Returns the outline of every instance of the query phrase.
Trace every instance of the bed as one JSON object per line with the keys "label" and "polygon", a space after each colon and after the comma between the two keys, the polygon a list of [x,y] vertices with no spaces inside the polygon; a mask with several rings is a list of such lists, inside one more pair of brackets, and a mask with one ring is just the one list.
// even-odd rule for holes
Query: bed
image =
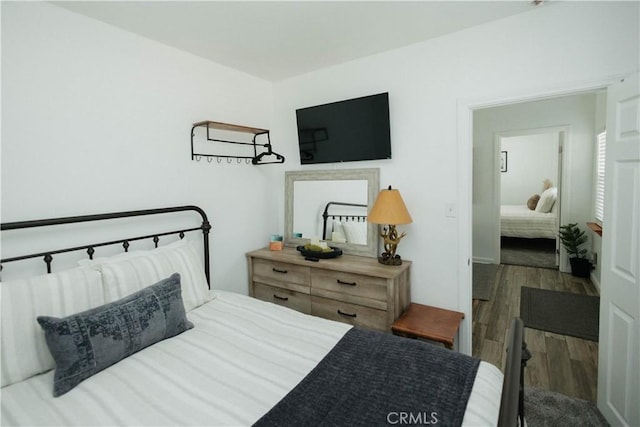
{"label": "bed", "polygon": [[[323,222],[322,229],[323,231],[322,240],[328,240],[345,243],[358,244],[367,244],[367,205],[354,203],[330,201],[326,204],[322,214]],[[332,210],[338,207],[339,211]]]}
{"label": "bed", "polygon": [[530,210],[526,205],[502,205],[500,213],[500,229],[502,237],[535,238],[556,239],[558,231],[557,216],[555,212],[543,213]]}
{"label": "bed", "polygon": [[[387,424],[516,425],[522,414],[523,325],[520,319],[513,319],[509,332],[509,345],[504,377],[495,366],[424,342],[354,328],[349,325],[315,317],[242,295],[221,291],[210,285],[208,256],[210,224],[203,210],[195,206],[177,207],[8,223],[2,224],[3,235],[64,224],[102,223],[121,218],[136,218],[187,212],[200,214],[201,225],[54,249],[2,258],[2,265],[30,259],[44,259],[47,274],[2,282],[2,381],[0,423],[4,425],[123,425],[157,426],[172,425],[290,425],[295,424],[356,425]],[[77,267],[53,272],[54,259],[72,253],[85,254]],[[131,241],[152,239],[154,249],[130,250]],[[99,247],[116,245],[125,251],[104,257],[97,256]]]}
{"label": "bed", "polygon": [[502,237],[532,238],[556,239],[558,234],[558,215],[557,188],[552,187],[543,191],[540,196],[536,195],[532,196],[525,205],[502,205],[500,208],[500,231]]}

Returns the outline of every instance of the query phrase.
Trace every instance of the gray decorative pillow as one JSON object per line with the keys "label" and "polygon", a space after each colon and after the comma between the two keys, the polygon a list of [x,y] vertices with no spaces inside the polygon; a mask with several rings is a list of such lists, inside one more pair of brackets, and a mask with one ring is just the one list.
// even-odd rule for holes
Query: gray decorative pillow
{"label": "gray decorative pillow", "polygon": [[44,330],[47,344],[56,364],[54,379],[53,396],[57,397],[67,392],[84,380],[115,363],[148,346],[192,328],[193,324],[186,318],[181,292],[180,275],[176,273],[168,278],[114,302],[63,318],[40,316],[36,319]]}

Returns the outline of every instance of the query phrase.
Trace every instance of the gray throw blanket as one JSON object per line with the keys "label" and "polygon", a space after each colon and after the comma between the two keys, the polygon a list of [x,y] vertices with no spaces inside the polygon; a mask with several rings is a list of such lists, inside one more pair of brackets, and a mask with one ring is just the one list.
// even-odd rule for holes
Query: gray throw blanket
{"label": "gray throw blanket", "polygon": [[421,425],[456,426],[461,425],[480,360],[449,350],[419,341],[376,332],[352,328],[327,355],[297,386],[266,414],[256,422],[255,426],[338,426]]}

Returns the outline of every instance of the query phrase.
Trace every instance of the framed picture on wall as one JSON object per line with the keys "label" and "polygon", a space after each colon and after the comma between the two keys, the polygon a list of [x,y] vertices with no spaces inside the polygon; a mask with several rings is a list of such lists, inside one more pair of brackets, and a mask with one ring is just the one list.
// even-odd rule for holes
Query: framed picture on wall
{"label": "framed picture on wall", "polygon": [[501,151],[500,154],[500,172],[507,172],[507,151]]}

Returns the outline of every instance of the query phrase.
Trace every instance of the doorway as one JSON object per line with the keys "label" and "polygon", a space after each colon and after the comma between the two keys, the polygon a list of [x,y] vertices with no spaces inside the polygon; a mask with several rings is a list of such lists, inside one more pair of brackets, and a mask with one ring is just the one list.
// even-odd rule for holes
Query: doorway
{"label": "doorway", "polygon": [[[633,220],[636,216],[627,212],[638,212],[637,205],[632,205],[638,198],[638,191],[632,196],[622,194],[621,178],[633,183],[627,174],[616,178],[607,173],[606,184],[615,194],[605,196],[605,207],[619,215],[605,217],[605,226],[624,231],[616,236],[607,233],[598,250],[607,268],[602,271],[602,289],[601,316],[608,324],[601,324],[603,330],[613,331],[613,334],[600,334],[601,339],[598,363],[599,384],[606,385],[598,387],[598,407],[608,419],[621,424],[638,418],[637,396],[638,388],[638,377],[632,363],[627,363],[635,357],[632,352],[638,342],[637,328],[638,318],[638,277],[625,273],[632,270],[628,266],[633,259],[627,255],[638,248],[638,234],[627,234],[626,230],[638,230]],[[476,316],[471,309],[471,261],[473,252],[472,235],[469,231],[475,224],[473,212],[476,204],[476,190],[472,187],[476,172],[473,168],[475,154],[479,151],[473,145],[473,112],[489,106],[503,105],[516,97],[479,100],[460,101],[458,108],[458,146],[461,183],[459,190],[461,202],[459,244],[464,254],[459,265],[458,274],[460,278],[459,305],[470,315],[460,328],[460,351],[471,353],[472,330],[471,325]],[[628,112],[638,111],[638,82],[640,78],[637,72],[630,77],[609,79],[566,89],[562,94],[605,90],[604,95],[612,98],[607,100],[604,109],[609,109],[607,121],[611,132],[615,136],[620,124],[616,118],[620,117],[631,120],[638,116]],[[627,171],[637,169],[638,159],[632,150],[626,150],[619,161],[615,156],[617,152],[607,158],[607,166],[617,167],[616,162],[626,163]],[[630,142],[638,144],[638,121],[632,124],[624,123],[629,132],[618,135],[630,136]],[[636,280],[625,290],[636,294],[626,298],[618,286],[622,272],[624,279]],[[546,96],[562,95],[558,92],[547,91]],[[622,264],[617,264],[616,254],[623,257]],[[611,340],[617,339],[624,344],[623,348]],[[533,96],[520,96],[519,99],[534,99]],[[617,319],[617,323],[608,323],[610,319]],[[612,295],[618,299],[614,304]],[[626,114],[620,114],[624,107]],[[623,144],[616,145],[622,149]],[[562,175],[567,176],[566,169]],[[503,353],[501,348],[495,349]]]}
{"label": "doorway", "polygon": [[562,171],[562,154],[563,142],[570,130],[567,126],[555,128],[540,128],[497,133],[495,139],[495,151],[500,157],[500,173],[496,174],[500,208],[500,218],[498,242],[499,253],[498,264],[505,264],[557,269],[559,265],[559,247],[558,231],[561,217]]}
{"label": "doorway", "polygon": [[[557,133],[562,152],[551,168],[561,168],[557,173],[558,199],[558,227],[569,222],[575,222],[583,225],[593,220],[593,199],[595,134],[598,128],[603,128],[606,117],[606,93],[599,89],[551,98],[537,99],[476,109],[472,111],[472,133],[473,149],[471,162],[473,166],[472,183],[472,260],[477,263],[500,264],[500,239],[501,175],[511,175],[531,167],[535,170],[550,170],[543,160],[530,156],[518,165],[507,155],[507,173],[500,171],[501,153],[499,141],[504,137],[531,135],[542,132]],[[528,183],[531,187],[513,202],[524,206],[530,196],[542,190],[541,178],[533,178]],[[566,253],[560,247],[559,268],[562,272],[570,271]]]}
{"label": "doorway", "polygon": [[[506,203],[526,205],[530,196],[541,193],[543,180],[548,179],[557,187],[557,197],[555,233],[560,225],[570,222],[575,222],[583,225],[592,219],[593,176],[595,137],[600,122],[604,123],[607,115],[598,106],[606,100],[599,98],[600,91],[591,91],[476,109],[472,113],[473,154],[472,201],[472,261],[499,265],[501,274],[489,302],[472,302],[473,336],[473,353],[485,357],[502,356],[501,336],[506,327],[499,323],[519,315],[521,287],[533,287],[556,291],[576,291],[590,295],[599,293],[588,278],[579,282],[563,272],[569,271],[566,254],[562,250],[560,258],[553,258],[561,270],[502,265],[501,207]],[[540,382],[543,387],[585,399],[594,400],[598,366],[573,359],[565,349],[581,347],[580,354],[588,354],[591,361],[597,360],[597,343],[577,341],[573,337],[551,336],[543,332],[527,329],[527,333],[535,343],[542,343],[537,356],[542,371],[529,370],[540,379],[539,373],[546,370],[548,376]],[[514,145],[544,134],[554,141],[557,156],[548,158],[525,150],[524,159],[516,163],[518,147]],[[594,381],[585,386],[578,377],[566,376],[556,383],[562,370],[549,372],[550,360],[554,360],[553,367],[575,367]],[[514,174],[514,186],[503,179],[510,171]],[[509,194],[510,186],[518,189],[517,195]],[[552,232],[555,250],[560,246]],[[541,173],[545,176],[533,176],[532,170]]]}

